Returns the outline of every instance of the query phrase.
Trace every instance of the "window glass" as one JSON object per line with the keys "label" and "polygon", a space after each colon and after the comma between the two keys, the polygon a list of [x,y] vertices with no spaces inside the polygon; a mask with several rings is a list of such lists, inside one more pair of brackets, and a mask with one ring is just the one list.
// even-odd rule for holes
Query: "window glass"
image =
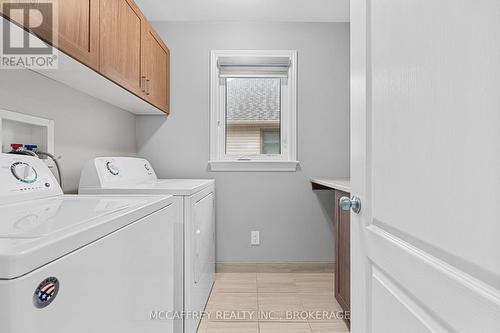
{"label": "window glass", "polygon": [[266,129],[262,130],[262,154],[280,154],[281,152],[281,145],[280,130],[278,129]]}
{"label": "window glass", "polygon": [[276,154],[281,154],[281,78],[226,78],[226,99],[225,103],[226,107],[226,154],[243,156],[247,155]]}

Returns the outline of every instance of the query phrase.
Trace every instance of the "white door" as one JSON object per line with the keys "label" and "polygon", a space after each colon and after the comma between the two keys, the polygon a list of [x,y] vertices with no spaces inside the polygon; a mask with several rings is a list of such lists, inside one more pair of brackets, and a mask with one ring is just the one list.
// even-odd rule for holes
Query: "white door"
{"label": "white door", "polygon": [[352,332],[357,333],[459,332],[490,333],[500,332],[500,0],[351,0],[352,70],[352,193],[362,198],[361,214],[352,213],[351,231],[352,303]]}

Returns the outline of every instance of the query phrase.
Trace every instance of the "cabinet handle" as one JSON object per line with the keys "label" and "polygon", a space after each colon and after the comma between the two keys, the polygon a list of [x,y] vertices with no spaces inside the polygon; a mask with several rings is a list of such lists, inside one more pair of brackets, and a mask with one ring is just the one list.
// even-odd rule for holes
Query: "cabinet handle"
{"label": "cabinet handle", "polygon": [[146,81],[146,95],[148,95],[149,97],[150,93],[150,79],[147,78]]}
{"label": "cabinet handle", "polygon": [[146,90],[146,76],[144,75],[142,76],[141,77],[141,85],[142,89],[141,87],[142,92],[144,92],[145,94]]}

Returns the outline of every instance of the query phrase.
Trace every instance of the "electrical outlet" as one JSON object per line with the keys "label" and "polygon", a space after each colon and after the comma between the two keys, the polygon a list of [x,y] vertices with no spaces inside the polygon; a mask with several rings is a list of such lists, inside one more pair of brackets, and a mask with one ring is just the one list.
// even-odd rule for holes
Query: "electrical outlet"
{"label": "electrical outlet", "polygon": [[260,245],[260,232],[258,231],[251,231],[251,245],[254,246]]}

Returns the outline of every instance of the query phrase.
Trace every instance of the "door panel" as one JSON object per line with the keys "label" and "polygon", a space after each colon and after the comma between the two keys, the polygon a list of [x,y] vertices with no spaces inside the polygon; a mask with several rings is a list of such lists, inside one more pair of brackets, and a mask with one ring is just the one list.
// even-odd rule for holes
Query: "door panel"
{"label": "door panel", "polygon": [[99,61],[99,0],[64,0],[58,2],[59,19],[58,22],[58,46],[61,50],[87,65],[97,70]]}
{"label": "door panel", "polygon": [[[209,187],[185,199],[185,242],[186,246],[184,255],[185,265],[185,288],[184,292],[185,302],[185,310],[197,313],[203,311],[208,300],[215,278],[215,219],[214,202],[215,198],[214,187]],[[189,333],[196,333],[200,319],[195,316],[191,316],[184,321],[184,332]]]}
{"label": "door panel", "polygon": [[[499,220],[496,209],[482,209],[473,205],[468,194],[476,192],[479,184],[483,193],[492,194],[481,197],[481,207],[495,207],[500,201],[500,177],[490,177],[498,173],[500,160],[479,147],[500,142],[500,100],[498,96],[498,79],[487,79],[500,76],[499,56],[500,48],[487,37],[477,39],[479,30],[497,26],[499,16],[486,13],[488,3],[500,14],[498,1],[481,1],[471,18],[480,24],[473,30],[451,15],[444,25],[441,17],[429,15],[429,11],[438,13],[448,6],[455,7],[455,14],[467,9],[467,5],[457,5],[455,1],[425,1],[425,6],[416,1],[385,1],[385,4],[372,3],[371,24],[373,84],[373,131],[372,136],[373,162],[373,219],[376,224],[393,228],[399,236],[410,242],[416,240],[426,243],[418,245],[441,259],[455,257],[462,269],[475,276],[478,269],[500,276],[500,261],[490,253],[500,251],[500,247],[495,240],[500,233],[500,223],[483,223],[478,229],[478,221]],[[424,29],[395,29],[395,27],[420,26],[425,21]],[[472,248],[463,244],[476,244]],[[442,237],[451,233],[454,237]]]}
{"label": "door panel", "polygon": [[143,53],[146,78],[146,87],[145,91],[148,101],[159,108],[168,113],[169,109],[169,71],[170,55],[168,49],[150,26],[146,25],[146,41],[145,52]]}
{"label": "door panel", "polygon": [[[471,277],[448,263],[442,261],[411,244],[372,224],[367,230],[366,239],[369,260],[371,264],[371,271],[381,270],[401,287],[406,298],[415,300],[406,306],[416,313],[420,312],[413,304],[423,304],[422,308],[425,315],[437,321],[442,322],[449,332],[495,332],[500,331],[500,320],[498,315],[500,308],[497,296],[498,291],[482,282]],[[372,303],[379,307],[386,306],[381,300],[373,298]],[[400,318],[392,318],[396,323]]]}
{"label": "door panel", "polygon": [[[22,27],[26,30],[37,36],[44,41],[52,45],[57,37],[54,31],[53,8],[52,6],[46,6],[46,3],[38,3],[34,1],[28,2],[18,2],[6,0],[0,0],[0,12],[2,16]],[[25,20],[27,15],[28,21]]]}
{"label": "door panel", "polygon": [[[351,216],[352,332],[359,332],[426,332],[500,332],[500,244],[497,240],[500,233],[499,214],[497,208],[500,197],[500,133],[500,97],[500,47],[493,31],[500,31],[500,2],[493,0],[471,2],[446,0],[437,1],[397,0],[372,1],[368,0],[353,0],[351,4],[352,106],[352,190],[364,201],[362,214]],[[381,309],[392,312],[389,318]]]}
{"label": "door panel", "polygon": [[[52,16],[52,12],[47,12],[47,8],[43,6],[44,2],[39,6],[33,2],[24,4],[22,3],[15,4],[15,8],[36,9],[30,11],[30,23],[37,22],[42,18],[42,25],[35,27],[28,27],[26,22],[23,19],[23,11],[12,11],[9,19],[23,26],[45,41],[90,67],[97,70],[99,61],[99,0],[63,0],[54,2],[55,6],[54,9],[58,12],[57,20],[51,21],[43,18]],[[4,3],[8,4],[8,1],[0,1],[0,5]]]}
{"label": "door panel", "polygon": [[[420,309],[393,283],[380,271],[374,268],[372,279],[372,284],[373,288],[372,295],[372,300],[377,300],[378,303],[383,303],[385,307],[377,307],[378,304],[373,304],[373,329],[376,332],[393,333],[402,333],[400,332],[410,333],[451,332],[442,329],[432,321],[428,322],[426,316],[420,317],[413,312]],[[395,321],[392,319],[396,316],[399,320]]]}
{"label": "door panel", "polygon": [[193,237],[194,241],[194,248],[193,252],[195,257],[194,262],[194,283],[197,284],[209,282],[211,281],[213,273],[213,266],[215,258],[213,256],[213,250],[214,220],[214,198],[212,193],[194,204],[193,214],[194,220],[194,233]]}
{"label": "door panel", "polygon": [[142,96],[141,83],[141,36],[144,18],[134,4],[125,0],[100,0],[100,14],[101,18],[100,29],[100,69],[103,74],[120,85],[133,92]]}
{"label": "door panel", "polygon": [[169,72],[168,74],[169,66],[169,52],[161,46],[161,42],[154,38],[151,45],[151,71],[149,72],[151,77],[151,86],[150,93],[152,102],[163,110],[168,112],[168,82]]}

